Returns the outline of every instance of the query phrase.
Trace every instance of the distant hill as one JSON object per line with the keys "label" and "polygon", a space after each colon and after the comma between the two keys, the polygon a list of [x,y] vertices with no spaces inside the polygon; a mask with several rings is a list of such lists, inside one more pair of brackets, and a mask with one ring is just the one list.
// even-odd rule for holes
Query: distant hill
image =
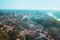
{"label": "distant hill", "polygon": [[[7,13],[11,15],[13,15],[13,12],[16,17],[17,15],[26,15],[27,14],[29,19],[35,18],[35,19],[41,19],[41,18],[47,19],[50,18],[49,15],[46,14],[49,14],[48,12],[52,12],[53,15],[55,16],[57,19],[60,19],[60,11],[59,10],[12,10],[12,9],[11,10],[10,9],[0,9],[0,12],[2,12],[3,13],[4,12],[5,14]],[[1,14],[1,13],[0,14]]]}

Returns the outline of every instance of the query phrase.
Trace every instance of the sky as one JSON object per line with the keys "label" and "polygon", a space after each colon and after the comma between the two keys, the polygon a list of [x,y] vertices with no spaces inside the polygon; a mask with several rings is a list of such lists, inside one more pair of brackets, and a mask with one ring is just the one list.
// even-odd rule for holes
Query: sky
{"label": "sky", "polygon": [[42,9],[47,10],[60,10],[60,0],[0,0],[0,9],[33,9],[44,10]]}

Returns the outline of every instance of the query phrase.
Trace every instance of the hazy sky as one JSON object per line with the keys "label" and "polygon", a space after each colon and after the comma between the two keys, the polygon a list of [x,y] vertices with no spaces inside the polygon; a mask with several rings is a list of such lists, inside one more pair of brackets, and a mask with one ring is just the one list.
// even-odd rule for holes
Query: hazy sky
{"label": "hazy sky", "polygon": [[0,9],[43,9],[50,10],[48,9],[53,10],[60,10],[60,0],[0,0]]}

